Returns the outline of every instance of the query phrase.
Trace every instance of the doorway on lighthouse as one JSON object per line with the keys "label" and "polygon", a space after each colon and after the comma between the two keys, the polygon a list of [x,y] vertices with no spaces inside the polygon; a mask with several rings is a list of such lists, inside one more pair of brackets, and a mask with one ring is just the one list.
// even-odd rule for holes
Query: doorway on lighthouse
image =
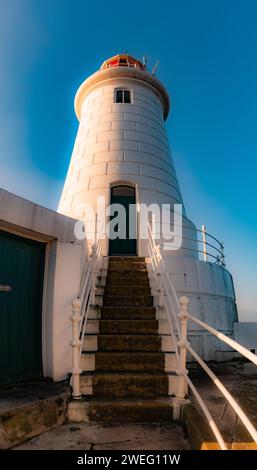
{"label": "doorway on lighthouse", "polygon": [[[137,256],[136,222],[136,207],[135,188],[130,186],[124,185],[119,185],[111,188],[111,199],[110,197],[111,204],[118,204],[124,207],[125,211],[125,238],[123,233],[119,238],[119,232],[121,229],[118,223],[114,226],[114,232],[117,233],[117,237],[113,239],[110,239],[109,246],[109,255],[112,256],[124,255]],[[112,220],[117,216],[118,212],[114,210],[114,214],[109,218]]]}

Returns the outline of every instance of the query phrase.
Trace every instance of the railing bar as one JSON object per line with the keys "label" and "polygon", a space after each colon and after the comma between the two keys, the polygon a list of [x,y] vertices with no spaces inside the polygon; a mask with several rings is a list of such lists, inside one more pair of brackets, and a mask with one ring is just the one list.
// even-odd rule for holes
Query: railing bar
{"label": "railing bar", "polygon": [[213,432],[220,446],[221,450],[228,450],[224,440],[213,418],[204,402],[202,398],[191,381],[187,375],[184,375],[185,378],[188,384],[191,389],[204,413]]}
{"label": "railing bar", "polygon": [[[209,246],[218,252],[219,252],[222,257],[224,257],[224,256],[221,250],[216,247],[208,242],[206,240],[205,244],[208,246]],[[197,239],[197,243],[203,243],[203,242]]]}
{"label": "railing bar", "polygon": [[[180,247],[176,247],[179,249],[184,250],[191,251],[199,253],[204,253],[204,251],[202,250],[194,249],[186,247],[182,247],[184,246]],[[221,260],[224,259],[225,259],[225,257],[223,254],[222,259],[219,259],[214,255],[208,252],[207,251],[207,255],[215,259],[215,260],[220,262],[225,268],[225,263]],[[163,246],[163,244],[160,245]],[[170,251],[168,250],[167,250],[165,251]],[[174,245],[173,246],[174,248]]]}
{"label": "railing bar", "polygon": [[[194,241],[196,243],[202,244],[203,242],[204,241],[197,239],[199,238],[193,238],[182,236],[177,236],[176,238],[181,240]],[[218,252],[219,252],[222,257],[224,257],[224,256],[221,250],[215,246],[210,243],[206,241],[205,244],[209,246]]]}
{"label": "railing bar", "polygon": [[[81,315],[82,319],[81,320],[79,334],[82,339],[85,331],[87,319],[87,313],[88,307],[90,304],[91,295],[92,291],[91,283],[88,283],[83,296],[81,306]],[[94,261],[94,257],[92,260],[91,269],[91,273],[93,273]]]}
{"label": "railing bar", "polygon": [[[193,251],[199,253],[206,253],[203,250],[197,249],[186,247],[180,246],[182,247],[177,246],[177,247],[173,245],[174,248],[177,248],[182,250]],[[208,252],[207,254],[210,256],[211,256],[215,259],[217,259],[217,256],[213,255],[213,254]],[[161,243],[160,246],[163,247],[164,245],[164,243]],[[170,250],[165,250],[168,251]],[[168,241],[167,243],[169,243]]]}
{"label": "railing bar", "polygon": [[98,269],[98,261],[101,255],[101,250],[102,246],[101,243],[102,239],[101,238],[101,234],[103,230],[103,223],[100,230],[100,235],[97,240],[96,247],[94,251],[90,260],[89,267],[87,273],[86,279],[84,279],[84,287],[80,293],[80,299],[82,299],[81,306],[81,321],[79,327],[79,336],[81,339],[81,344],[79,350],[79,358],[82,352],[83,343],[86,327],[88,316],[89,310],[91,306],[94,286],[92,286],[92,282],[95,278],[94,277],[95,269]]}
{"label": "railing bar", "polygon": [[[175,226],[180,226],[189,230],[194,231],[201,233],[202,233],[202,230],[195,227],[190,227],[184,224],[175,224],[173,223],[171,224],[167,222],[163,222],[162,220],[161,224],[164,225],[169,225],[171,229],[172,228]],[[209,233],[207,232],[204,233],[209,237],[213,239],[222,247],[222,242],[221,242],[215,237]]]}
{"label": "railing bar", "polygon": [[[172,314],[177,330],[178,334],[180,334],[180,327],[177,316],[173,310],[177,310],[177,315],[179,312],[179,304],[176,293],[174,289],[165,267],[162,257],[158,252],[158,248],[153,238],[151,228],[149,223],[149,243],[151,249],[152,247],[153,254],[151,257],[151,261],[153,266],[154,272],[157,270],[155,269],[153,263],[156,263],[158,269],[158,265],[161,264],[162,270],[160,270],[161,279],[165,289],[166,297],[162,291],[163,300],[167,298],[171,308],[168,309],[166,303],[166,313],[168,317],[168,321],[171,322],[170,313],[171,309]],[[175,300],[175,306],[173,301],[171,298],[170,289]],[[156,256],[155,253],[158,253],[159,259],[157,264]],[[170,329],[174,327],[170,323]],[[157,277],[156,273],[155,274],[156,278]]]}
{"label": "railing bar", "polygon": [[[177,300],[175,296],[175,307],[171,298],[170,297],[169,293],[170,291],[164,286],[167,297],[169,300],[171,304],[172,309],[171,307],[173,318],[174,318],[178,333],[180,334],[180,327],[179,323],[178,318],[177,316],[178,315],[179,311],[179,305],[177,305]],[[177,309],[177,315],[175,314],[174,310],[175,310]],[[163,282],[165,282],[164,280]]]}
{"label": "railing bar", "polygon": [[90,270],[90,260],[91,262],[90,258],[85,268],[83,271],[81,278],[80,287],[80,293],[82,289],[82,288],[84,284],[84,282],[88,275],[88,273]]}
{"label": "railing bar", "polygon": [[257,356],[251,352],[246,348],[217,330],[204,322],[200,320],[189,314],[188,313],[187,318],[190,320],[198,324],[211,333],[217,337],[217,338],[226,343],[234,349],[243,355],[256,365],[257,365]]}
{"label": "railing bar", "polygon": [[[206,235],[214,240],[222,247],[222,242],[221,242],[215,237],[207,232],[205,232]],[[196,229],[196,231],[201,233],[201,230],[200,229]]]}
{"label": "railing bar", "polygon": [[79,298],[82,299],[84,297],[86,290],[86,289],[88,285],[88,280],[90,276],[91,272],[92,260],[93,262],[92,257],[89,262],[88,269],[86,273],[85,279],[83,280],[83,284],[80,285],[82,286],[79,294]]}
{"label": "railing bar", "polygon": [[190,345],[187,344],[186,346],[188,350],[191,354],[198,362],[222,393],[228,401],[231,406],[234,410],[245,426],[247,430],[255,442],[257,443],[257,431],[236,401],[227,389],[221,382],[218,378],[196,352],[192,349]]}
{"label": "railing bar", "polygon": [[[176,293],[170,278],[166,270],[166,268],[162,257],[159,253],[159,263],[161,264],[163,271],[161,271],[161,275],[163,280],[166,275],[166,281],[171,289],[173,296],[175,300],[175,304],[177,309],[177,314],[179,311],[179,304]],[[149,239],[154,248],[154,252],[157,252],[157,246],[154,240],[153,241],[152,231],[149,223],[148,227],[149,229],[149,235],[150,233]],[[172,312],[175,319],[175,323],[176,321],[178,325],[177,328],[179,332],[179,326],[177,318],[176,319],[175,314],[172,308]],[[166,284],[166,290],[168,294],[169,290]],[[171,302],[173,307],[174,307],[172,300]]]}
{"label": "railing bar", "polygon": [[83,349],[83,344],[86,327],[89,310],[91,305],[92,294],[92,290],[91,288],[86,310],[83,324],[83,328],[82,329],[80,339],[81,337],[81,341],[79,353],[79,357],[80,357]]}
{"label": "railing bar", "polygon": [[[179,311],[179,307],[180,309],[178,298],[177,300],[177,295],[174,288],[170,278],[167,272],[165,272],[166,279],[165,283],[166,281],[169,285],[169,286],[171,289],[173,296],[174,297],[177,310],[177,314]],[[166,285],[166,290],[168,290],[167,287]]]}

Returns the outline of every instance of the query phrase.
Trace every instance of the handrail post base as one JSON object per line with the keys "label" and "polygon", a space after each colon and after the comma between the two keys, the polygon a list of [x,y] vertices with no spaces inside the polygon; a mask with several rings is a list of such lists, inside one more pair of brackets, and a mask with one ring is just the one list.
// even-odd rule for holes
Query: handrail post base
{"label": "handrail post base", "polygon": [[182,410],[183,406],[190,403],[190,400],[183,398],[174,397],[173,400],[173,420],[176,421],[180,421],[181,417]]}

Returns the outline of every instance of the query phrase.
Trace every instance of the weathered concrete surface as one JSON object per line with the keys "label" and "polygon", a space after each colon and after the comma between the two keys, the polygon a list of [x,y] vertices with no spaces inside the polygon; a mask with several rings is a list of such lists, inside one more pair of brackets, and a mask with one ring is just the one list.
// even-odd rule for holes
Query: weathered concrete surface
{"label": "weathered concrete surface", "polygon": [[[238,450],[257,450],[257,446],[245,428],[241,421],[218,389],[203,371],[196,366],[188,372],[191,379],[201,396],[204,400],[220,431],[229,449]],[[209,366],[237,401],[254,426],[257,427],[257,396],[256,392],[257,382],[257,367],[251,363],[237,360],[226,363],[211,363]],[[220,449],[211,430],[206,420],[192,396],[192,404],[184,407],[183,419],[189,441],[192,449]]]}
{"label": "weathered concrete surface", "polygon": [[24,442],[29,439],[64,423],[66,419],[67,411],[68,399],[70,395],[70,389],[65,382],[57,384],[41,382],[10,386],[0,390],[0,449],[7,449]]}
{"label": "weathered concrete surface", "polygon": [[181,427],[175,424],[165,425],[123,425],[103,426],[96,424],[88,424],[80,422],[67,424],[45,433],[15,448],[21,450],[178,450],[189,449],[187,442],[184,437],[183,432]]}

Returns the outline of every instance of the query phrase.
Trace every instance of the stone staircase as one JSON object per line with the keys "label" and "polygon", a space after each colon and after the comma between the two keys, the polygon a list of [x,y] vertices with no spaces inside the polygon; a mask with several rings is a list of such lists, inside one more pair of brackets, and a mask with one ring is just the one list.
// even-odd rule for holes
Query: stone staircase
{"label": "stone staircase", "polygon": [[174,372],[177,367],[170,336],[168,334],[166,322],[161,313],[157,313],[153,303],[149,282],[147,266],[144,258],[134,257],[110,257],[102,300],[102,305],[90,318],[87,325],[81,362],[82,373],[80,379],[82,398],[71,402],[69,408],[69,419],[73,421],[79,421],[133,423],[168,422],[172,420],[172,396],[175,390],[177,377]]}

